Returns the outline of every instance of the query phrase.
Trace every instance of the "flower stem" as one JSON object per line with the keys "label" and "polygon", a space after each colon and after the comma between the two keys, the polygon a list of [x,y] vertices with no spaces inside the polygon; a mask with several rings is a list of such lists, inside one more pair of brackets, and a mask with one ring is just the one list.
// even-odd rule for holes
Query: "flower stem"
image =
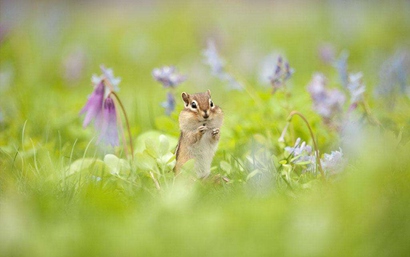
{"label": "flower stem", "polygon": [[381,126],[383,125],[377,120],[377,119],[371,112],[370,108],[367,102],[366,101],[362,101],[362,103],[361,103],[365,112],[366,113],[368,118],[370,122],[376,125]]}
{"label": "flower stem", "polygon": [[323,179],[325,180],[325,175],[320,161],[319,152],[316,141],[314,136],[313,131],[309,123],[305,117],[304,116],[304,115],[297,111],[292,111],[289,115],[287,120],[287,124],[282,134],[280,139],[283,139],[286,131],[294,115],[295,116],[296,115],[302,118],[303,122],[304,121],[308,128],[314,145],[316,158],[316,164]]}
{"label": "flower stem", "polygon": [[158,181],[155,177],[152,171],[149,172],[149,173],[151,177],[154,182],[157,189],[158,190],[159,190],[160,192],[161,188]]}
{"label": "flower stem", "polygon": [[127,115],[124,107],[121,101],[118,96],[115,92],[111,91],[110,94],[114,95],[120,106],[124,115],[124,116],[126,123],[129,138],[129,142],[131,151],[131,158],[133,159],[134,152],[132,138],[130,127]]}

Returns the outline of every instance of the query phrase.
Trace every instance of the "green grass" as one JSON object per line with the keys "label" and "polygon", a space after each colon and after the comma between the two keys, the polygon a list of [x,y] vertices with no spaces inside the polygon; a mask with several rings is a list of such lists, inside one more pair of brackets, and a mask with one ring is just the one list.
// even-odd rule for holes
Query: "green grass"
{"label": "green grass", "polygon": [[[10,29],[0,45],[0,72],[11,74],[11,81],[0,80],[0,171],[0,255],[7,256],[401,256],[408,254],[410,233],[409,205],[410,189],[410,99],[404,95],[397,96],[394,108],[387,108],[385,99],[375,97],[373,90],[378,85],[380,66],[399,49],[409,49],[410,33],[409,5],[405,2],[348,4],[312,3],[220,2],[163,3],[116,6],[112,4],[33,4],[10,24],[9,14],[0,19]],[[178,115],[183,106],[179,94],[184,91],[192,93],[210,88],[214,100],[225,112],[220,144],[213,163],[212,174],[226,176],[231,182],[194,181],[190,163],[178,179],[172,174],[172,152],[179,134]],[[317,47],[324,42],[333,44],[338,55],[344,48],[349,51],[349,72],[363,72],[366,89],[365,97],[374,118],[381,122],[381,126],[371,125],[361,107],[354,111],[350,121],[361,124],[361,130],[339,132],[328,127],[314,111],[306,87],[315,72],[323,72],[328,79],[330,87],[341,89],[337,71],[318,59]],[[92,127],[82,129],[82,119],[78,114],[92,90],[90,80],[92,73],[99,73],[100,63],[113,68],[116,76],[122,77],[119,95],[128,113],[135,150],[134,161],[122,161],[119,174],[112,174],[117,159],[108,160],[102,149],[95,145],[95,133]],[[298,110],[307,118],[317,139],[321,155],[342,147],[347,163],[342,173],[323,180],[315,174],[299,172],[302,168],[285,164],[284,146],[293,145],[298,136],[309,144],[313,144],[306,125],[294,116],[283,145],[278,140],[291,110]],[[287,84],[286,92],[282,90],[272,96],[270,88],[259,81],[260,64],[265,56],[274,52],[282,53],[296,71]],[[152,68],[174,64],[181,73],[188,75],[188,80],[176,89],[177,109],[169,118],[160,105],[167,93],[151,76]],[[228,91],[225,83],[212,76],[201,55],[208,38],[214,38],[231,74],[246,86],[246,91]],[[86,56],[78,79],[65,80],[63,61],[76,48]],[[113,153],[119,158],[126,158],[121,145]],[[160,186],[158,191],[150,173],[154,175]],[[11,4],[1,3],[5,11]]]}

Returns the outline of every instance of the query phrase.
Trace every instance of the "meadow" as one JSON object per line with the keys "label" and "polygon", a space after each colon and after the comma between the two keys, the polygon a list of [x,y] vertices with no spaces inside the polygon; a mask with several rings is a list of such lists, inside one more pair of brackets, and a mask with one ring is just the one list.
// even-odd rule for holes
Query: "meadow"
{"label": "meadow", "polygon": [[[409,252],[410,224],[410,5],[407,1],[224,1],[194,1],[188,2],[146,1],[128,2],[0,1],[0,256],[407,256]],[[205,180],[196,178],[191,160],[177,177],[172,171],[175,164],[174,152],[179,134],[178,114],[183,109],[182,92],[202,92],[211,89],[213,102],[223,109],[225,117],[218,149],[212,163],[211,176]],[[102,136],[104,130],[94,121],[83,127],[87,113],[80,113],[97,90],[99,81],[119,87],[112,95],[117,121],[111,129],[118,132],[118,140]],[[154,69],[171,66],[183,77],[172,85],[159,81]],[[122,112],[120,102],[126,111],[127,121]]]}

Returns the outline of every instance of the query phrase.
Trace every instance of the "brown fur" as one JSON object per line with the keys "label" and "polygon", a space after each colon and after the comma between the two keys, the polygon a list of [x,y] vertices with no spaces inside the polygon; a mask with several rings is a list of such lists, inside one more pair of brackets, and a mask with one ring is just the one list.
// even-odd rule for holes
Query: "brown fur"
{"label": "brown fur", "polygon": [[[210,105],[211,94],[209,90],[207,92],[199,93],[190,95],[184,92],[182,96],[185,106],[184,110],[181,111],[179,118],[179,123],[181,132],[176,152],[176,161],[175,172],[178,173],[183,164],[190,159],[196,159],[197,172],[199,176],[207,176],[210,171],[210,165],[220,137],[220,130],[223,120],[223,113],[219,106],[214,105],[212,109]],[[197,108],[192,108],[192,102],[196,102]]]}

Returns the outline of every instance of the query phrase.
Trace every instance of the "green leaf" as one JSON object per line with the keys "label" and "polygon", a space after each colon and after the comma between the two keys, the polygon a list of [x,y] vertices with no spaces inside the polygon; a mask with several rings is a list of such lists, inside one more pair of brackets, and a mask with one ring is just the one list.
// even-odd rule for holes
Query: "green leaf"
{"label": "green leaf", "polygon": [[281,165],[287,164],[287,160],[284,159],[284,160],[279,161],[279,164],[283,164]]}
{"label": "green leaf", "polygon": [[111,174],[120,175],[118,174],[123,173],[130,170],[130,165],[126,160],[122,159],[120,159],[116,156],[112,154],[106,154],[104,158],[104,162],[108,167]]}
{"label": "green leaf", "polygon": [[155,159],[145,152],[143,153],[137,153],[135,156],[135,161],[138,169],[145,170],[156,170],[157,168],[157,164],[155,160]]}
{"label": "green leaf", "polygon": [[178,140],[174,137],[169,136],[153,130],[154,131],[149,131],[144,133],[137,137],[135,151],[135,153],[141,153],[148,149],[151,154],[157,153],[159,156],[162,152],[164,154],[167,152],[174,152]]}
{"label": "green leaf", "polygon": [[75,160],[70,166],[69,164],[68,171],[64,174],[67,176],[71,175],[80,171],[88,168],[94,164],[98,160],[94,158],[80,158],[82,159]]}
{"label": "green leaf", "polygon": [[169,142],[168,138],[164,135],[160,135],[159,138],[159,153],[161,156],[167,154],[169,151]]}
{"label": "green leaf", "polygon": [[169,152],[166,154],[161,156],[156,159],[157,163],[158,163],[163,166],[165,165],[168,166],[174,159],[175,161],[175,155]]}
{"label": "green leaf", "polygon": [[220,164],[221,169],[227,173],[227,174],[231,174],[230,173],[232,169],[231,165],[227,162],[225,161],[221,161]]}
{"label": "green leaf", "polygon": [[145,141],[146,152],[153,157],[156,158],[159,156],[158,151],[158,144],[157,140],[151,138],[147,138]]}
{"label": "green leaf", "polygon": [[313,163],[310,161],[302,161],[304,162],[301,162],[293,163],[298,166],[303,166],[308,165]]}
{"label": "green leaf", "polygon": [[255,176],[259,174],[263,174],[262,173],[259,169],[256,169],[254,170],[250,173],[248,174],[246,180],[248,180]]}

